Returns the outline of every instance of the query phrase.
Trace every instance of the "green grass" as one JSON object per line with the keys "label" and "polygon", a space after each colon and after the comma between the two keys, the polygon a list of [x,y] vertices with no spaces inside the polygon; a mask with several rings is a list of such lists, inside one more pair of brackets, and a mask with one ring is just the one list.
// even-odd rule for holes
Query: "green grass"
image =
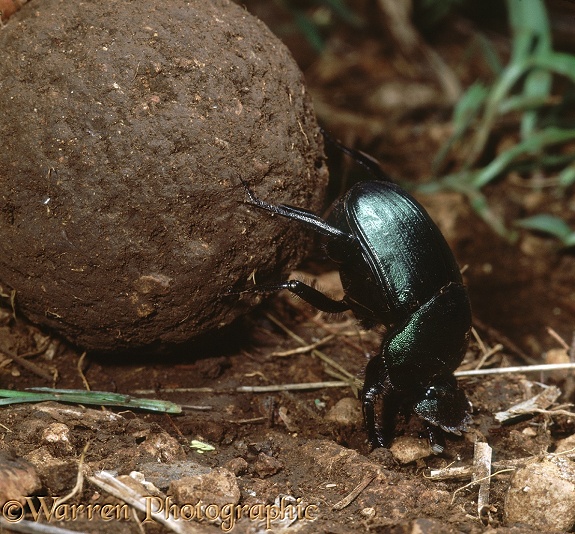
{"label": "green grass", "polygon": [[[512,52],[509,62],[497,74],[491,86],[477,82],[470,87],[459,101],[453,113],[453,134],[438,154],[434,163],[434,170],[440,169],[447,157],[455,151],[462,155],[458,170],[446,176],[438,177],[421,188],[428,191],[447,188],[464,193],[477,213],[499,234],[513,241],[517,236],[516,227],[552,234],[566,247],[575,245],[574,233],[562,219],[544,213],[515,223],[508,229],[502,220],[494,215],[482,190],[488,184],[508,171],[515,169],[526,171],[555,169],[562,166],[556,179],[549,183],[561,193],[575,182],[575,152],[557,157],[555,149],[575,140],[575,125],[564,123],[562,116],[570,95],[568,91],[563,95],[553,95],[553,82],[555,77],[562,77],[575,86],[575,56],[555,51],[552,46],[550,25],[544,2],[540,0],[506,0],[512,37]],[[478,163],[499,120],[516,119],[518,141],[481,168]]]}
{"label": "green grass", "polygon": [[[490,207],[483,188],[513,170],[525,173],[541,171],[551,176],[545,180],[545,186],[555,188],[555,196],[566,196],[566,189],[575,183],[575,151],[566,153],[560,149],[568,143],[575,144],[575,126],[573,114],[570,119],[566,110],[575,109],[575,56],[554,50],[548,14],[543,0],[506,0],[511,37],[511,55],[506,65],[487,39],[479,34],[474,45],[494,74],[490,84],[478,81],[468,88],[453,111],[453,134],[439,151],[433,163],[431,180],[418,189],[429,192],[445,189],[459,191],[467,196],[472,207],[495,232],[511,241],[517,239],[519,228],[552,234],[565,248],[574,246],[573,232],[564,220],[548,214],[538,214],[529,218],[505,223],[504,216],[497,216]],[[299,32],[319,54],[324,48],[324,39],[339,23],[358,29],[367,26],[351,2],[343,0],[312,0],[303,3],[292,0],[273,0],[291,15],[291,30]],[[466,0],[419,0],[414,6],[430,27],[443,18],[454,8],[464,4]],[[502,123],[506,126],[506,139],[515,137],[517,142],[485,164],[488,144],[498,132]],[[446,161],[457,162],[455,169],[447,175],[440,175]],[[554,91],[554,81],[563,77],[563,92]],[[508,134],[509,124],[515,125],[516,131]]]}
{"label": "green grass", "polygon": [[111,406],[129,409],[136,409],[174,414],[182,411],[181,407],[171,402],[153,399],[144,399],[111,392],[44,388],[38,387],[24,391],[8,390],[0,390],[0,405],[6,405],[22,403],[50,401],[87,405]]}
{"label": "green grass", "polygon": [[325,43],[324,34],[328,34],[330,30],[332,30],[335,23],[340,22],[358,30],[364,27],[364,22],[360,16],[352,9],[347,4],[344,0],[316,0],[309,2],[307,9],[300,7],[297,2],[290,0],[274,0],[275,3],[283,10],[288,12],[293,22],[292,26],[292,30],[300,33],[308,42],[317,53],[321,53],[325,47]]}

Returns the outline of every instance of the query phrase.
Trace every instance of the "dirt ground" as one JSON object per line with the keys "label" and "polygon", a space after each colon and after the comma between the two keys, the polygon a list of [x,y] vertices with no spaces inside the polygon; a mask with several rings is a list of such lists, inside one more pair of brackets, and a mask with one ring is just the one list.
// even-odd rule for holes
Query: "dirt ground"
{"label": "dirt ground", "polygon": [[[181,414],[171,415],[121,409],[47,403],[3,406],[0,410],[0,469],[20,473],[15,491],[32,496],[23,509],[31,523],[49,523],[46,516],[35,518],[43,502],[75,492],[49,525],[87,532],[167,532],[169,527],[130,512],[127,517],[105,518],[99,513],[72,518],[72,505],[118,505],[122,503],[94,483],[93,476],[102,469],[118,476],[141,473],[122,480],[165,506],[168,494],[181,503],[199,501],[221,507],[230,502],[244,506],[253,514],[233,524],[233,532],[296,532],[526,532],[557,531],[506,521],[506,501],[512,470],[492,478],[488,506],[478,515],[478,488],[467,478],[430,479],[432,470],[472,465],[476,440],[489,442],[496,462],[526,461],[553,452],[575,433],[575,418],[568,410],[523,417],[503,426],[493,415],[541,391],[535,382],[557,385],[562,392],[555,405],[571,404],[575,391],[573,377],[562,371],[558,375],[522,374],[460,379],[473,407],[473,424],[466,435],[449,440],[444,455],[430,455],[417,418],[399,421],[395,448],[374,450],[368,445],[355,386],[256,392],[238,388],[339,381],[344,371],[361,380],[367,360],[379,347],[382,332],[360,331],[351,315],[328,316],[287,295],[278,294],[238,321],[216,339],[159,356],[124,357],[86,355],[49,332],[42,332],[12,311],[8,297],[0,311],[0,384],[3,389],[50,387],[108,391],[172,401],[184,407]],[[285,12],[272,9],[272,3],[254,0],[246,5],[284,38],[305,74],[319,120],[333,135],[378,157],[389,174],[411,183],[428,176],[434,155],[450,133],[450,96],[420,55],[405,58],[373,32],[357,32],[343,26],[330,35],[324,53],[318,56],[302,38],[285,32]],[[544,236],[524,233],[514,245],[493,234],[458,193],[445,192],[419,197],[447,238],[463,271],[473,308],[475,333],[460,370],[541,363],[551,356],[568,356],[561,340],[571,345],[575,320],[575,256]],[[478,54],[467,55],[480,29],[504,56],[509,50],[504,21],[453,16],[429,42],[464,87],[488,69]],[[486,190],[493,209],[510,224],[518,216],[539,211],[564,214],[573,227],[573,189],[561,198],[547,189],[533,187],[532,176],[505,176]],[[337,275],[318,249],[300,268],[307,277],[316,278],[319,286],[337,293]],[[178,532],[217,532],[232,526],[220,513],[220,523],[179,520]],[[11,517],[16,532],[19,506],[3,507],[0,531],[8,531]],[[350,163],[336,156],[330,159],[331,176],[348,176]],[[373,96],[387,87],[397,97],[395,107],[387,107]],[[293,515],[266,525],[270,512],[291,504]],[[493,143],[493,152],[515,134],[502,129]],[[0,478],[0,496],[6,489],[10,476]],[[212,446],[205,451],[193,440]],[[75,491],[79,472],[84,475]]]}

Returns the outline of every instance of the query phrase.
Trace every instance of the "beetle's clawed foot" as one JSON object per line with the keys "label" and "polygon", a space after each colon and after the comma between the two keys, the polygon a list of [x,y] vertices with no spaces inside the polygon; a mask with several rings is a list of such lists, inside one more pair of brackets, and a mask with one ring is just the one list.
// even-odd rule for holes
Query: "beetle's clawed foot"
{"label": "beetle's clawed foot", "polygon": [[435,426],[429,424],[426,425],[429,442],[433,453],[437,455],[442,454],[445,449],[446,444],[445,441],[445,435],[443,430]]}
{"label": "beetle's clawed foot", "polygon": [[219,293],[219,295],[217,296],[224,297],[237,296],[241,296],[244,292],[245,291],[240,291],[232,289],[233,288],[227,288],[223,293]]}
{"label": "beetle's clawed foot", "polygon": [[242,298],[244,294],[256,294],[265,292],[260,290],[255,286],[255,290],[250,287],[246,289],[237,290],[232,288],[229,288],[222,293],[219,293],[218,296],[223,298],[236,297]]}

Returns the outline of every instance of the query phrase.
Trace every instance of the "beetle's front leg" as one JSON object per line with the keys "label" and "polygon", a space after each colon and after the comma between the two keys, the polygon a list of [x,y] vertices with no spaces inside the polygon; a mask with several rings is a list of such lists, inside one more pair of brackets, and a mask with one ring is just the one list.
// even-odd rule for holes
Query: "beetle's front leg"
{"label": "beetle's front leg", "polygon": [[246,292],[251,292],[264,293],[278,291],[285,289],[296,295],[313,306],[322,311],[329,313],[341,313],[351,308],[345,300],[335,300],[325,295],[316,289],[298,280],[290,280],[283,282],[257,285],[247,289]]}
{"label": "beetle's front leg", "polygon": [[[386,374],[382,357],[379,353],[367,363],[366,370],[366,376],[362,392],[362,403],[364,419],[366,424],[370,443],[375,447],[388,447],[393,438],[393,434],[398,408],[391,390],[388,379],[384,378]],[[383,407],[381,415],[381,425],[376,420],[376,415],[375,404],[380,396],[383,397]]]}
{"label": "beetle's front leg", "polygon": [[430,446],[434,454],[440,454],[444,451],[445,447],[445,435],[444,431],[440,428],[427,422],[426,427],[427,432]]}

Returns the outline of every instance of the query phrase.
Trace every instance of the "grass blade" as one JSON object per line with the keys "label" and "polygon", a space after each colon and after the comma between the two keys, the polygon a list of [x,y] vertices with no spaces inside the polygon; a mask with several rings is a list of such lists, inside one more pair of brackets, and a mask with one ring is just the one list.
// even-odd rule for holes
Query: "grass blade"
{"label": "grass blade", "polygon": [[138,409],[168,413],[179,413],[182,411],[181,407],[171,402],[153,399],[144,399],[118,393],[67,389],[37,388],[32,388],[26,391],[0,390],[0,405],[5,405],[29,402],[37,402],[50,401],[105,406],[112,406]]}
{"label": "grass blade", "polygon": [[542,213],[515,222],[515,226],[522,228],[541,232],[552,235],[562,242],[563,245],[567,247],[575,245],[575,232],[571,229],[567,223],[560,218],[549,214]]}

